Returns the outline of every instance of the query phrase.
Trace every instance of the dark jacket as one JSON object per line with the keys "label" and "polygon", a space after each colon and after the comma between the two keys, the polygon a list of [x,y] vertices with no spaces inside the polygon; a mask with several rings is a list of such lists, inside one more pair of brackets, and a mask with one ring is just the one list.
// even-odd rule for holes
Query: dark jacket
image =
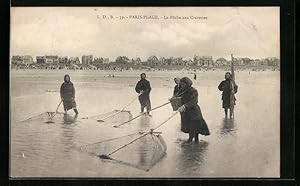
{"label": "dark jacket", "polygon": [[186,89],[182,95],[181,94],[182,99],[182,103],[185,107],[186,108],[185,112],[182,112],[181,115],[183,122],[191,120],[202,120],[203,118],[200,107],[199,108],[198,101],[198,92],[195,88],[191,87],[187,90]]}
{"label": "dark jacket", "polygon": [[183,77],[180,81],[180,83],[184,85],[184,86],[180,92],[182,98],[182,102],[185,107],[185,111],[184,112],[180,112],[181,116],[181,131],[185,133],[194,134],[210,135],[210,132],[208,128],[207,124],[202,115],[200,107],[198,104],[198,91],[194,88],[190,85],[192,85],[192,81],[187,77]]}
{"label": "dark jacket", "polygon": [[140,93],[141,90],[143,90],[143,94],[140,96],[144,97],[148,96],[148,98],[151,90],[150,82],[149,81],[145,79],[141,79],[136,85],[135,90],[138,93]]}
{"label": "dark jacket", "polygon": [[224,91],[222,93],[222,100],[229,100],[232,93],[234,92],[234,94],[237,93],[238,89],[238,87],[233,80],[227,79],[223,81],[219,84],[218,88],[220,91]]}
{"label": "dark jacket", "polygon": [[60,92],[61,98],[65,99],[63,100],[68,100],[76,98],[75,97],[75,89],[72,82],[68,81],[70,82],[65,82],[61,85]]}

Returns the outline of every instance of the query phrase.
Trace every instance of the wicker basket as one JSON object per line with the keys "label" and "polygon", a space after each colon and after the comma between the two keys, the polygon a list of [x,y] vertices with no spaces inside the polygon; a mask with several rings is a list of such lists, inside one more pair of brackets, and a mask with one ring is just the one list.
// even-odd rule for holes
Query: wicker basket
{"label": "wicker basket", "polygon": [[177,111],[180,106],[182,106],[182,100],[181,99],[183,98],[179,97],[172,97],[170,100],[171,105],[173,109],[173,111]]}

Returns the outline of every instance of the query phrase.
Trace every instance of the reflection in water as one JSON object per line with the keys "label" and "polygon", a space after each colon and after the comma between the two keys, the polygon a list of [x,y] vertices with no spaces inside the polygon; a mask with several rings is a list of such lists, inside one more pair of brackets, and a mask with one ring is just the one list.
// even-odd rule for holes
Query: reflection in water
{"label": "reflection in water", "polygon": [[178,163],[179,162],[178,168],[183,170],[186,173],[191,173],[191,175],[195,173],[194,171],[197,171],[203,165],[205,156],[206,156],[206,152],[208,148],[208,142],[202,140],[198,143],[182,143],[181,146],[182,152],[180,155]]}
{"label": "reflection in water", "polygon": [[78,115],[73,116],[66,114],[64,114],[63,119],[64,120],[64,124],[71,124],[75,122],[76,122]]}
{"label": "reflection in water", "polygon": [[225,136],[230,135],[235,136],[236,134],[236,126],[234,120],[235,119],[232,119],[224,118],[222,123],[221,132],[220,130],[221,136]]}
{"label": "reflection in water", "polygon": [[67,153],[71,152],[72,149],[75,145],[75,143],[74,143],[76,135],[74,129],[75,125],[70,125],[72,124],[76,121],[77,117],[75,114],[75,116],[71,116],[67,114],[65,114],[63,118],[64,122],[61,126],[61,127],[63,130],[61,141],[63,146],[63,151]]}
{"label": "reflection in water", "polygon": [[145,116],[141,116],[139,120],[139,123],[141,128],[148,127],[151,121],[150,122],[151,118],[149,116],[148,118],[145,114]]}
{"label": "reflection in water", "polygon": [[140,130],[145,131],[149,130],[151,128],[155,125],[154,122],[153,118],[145,115],[146,116],[141,116],[139,120],[138,121],[138,125],[139,123]]}

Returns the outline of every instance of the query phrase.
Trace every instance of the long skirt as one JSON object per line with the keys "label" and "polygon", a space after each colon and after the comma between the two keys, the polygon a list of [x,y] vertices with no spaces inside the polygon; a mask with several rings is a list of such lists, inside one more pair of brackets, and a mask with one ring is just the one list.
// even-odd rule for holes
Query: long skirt
{"label": "long skirt", "polygon": [[182,121],[181,124],[181,131],[185,133],[189,133],[205,135],[205,136],[210,135],[210,132],[207,125],[206,121],[203,119],[199,119],[201,120],[190,120]]}
{"label": "long skirt", "polygon": [[147,110],[151,110],[151,106],[150,97],[148,96],[140,96],[139,99],[141,106],[142,110],[143,109],[146,107]]}
{"label": "long skirt", "polygon": [[76,104],[75,99],[67,99],[66,101],[66,98],[63,102],[64,110],[66,110],[66,111],[71,109],[76,108]]}
{"label": "long skirt", "polygon": [[236,105],[236,99],[234,95],[233,99],[232,101],[231,96],[228,97],[224,98],[223,99],[222,108],[228,109],[233,108],[234,108],[234,105]]}

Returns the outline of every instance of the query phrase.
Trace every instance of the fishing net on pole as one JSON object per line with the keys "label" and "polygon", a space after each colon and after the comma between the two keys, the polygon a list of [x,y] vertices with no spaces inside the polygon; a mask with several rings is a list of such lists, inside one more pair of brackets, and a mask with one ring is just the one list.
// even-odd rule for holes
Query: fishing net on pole
{"label": "fishing net on pole", "polygon": [[110,139],[87,145],[81,146],[81,150],[98,157],[103,160],[110,160],[140,169],[147,171],[149,171],[155,164],[159,162],[162,157],[166,154],[167,147],[164,140],[161,135],[161,132],[154,131],[159,128],[176,115],[180,111],[177,111],[169,117],[164,121],[148,132],[139,132],[115,138]]}
{"label": "fishing net on pole", "polygon": [[111,112],[104,114],[96,115],[88,117],[81,118],[84,119],[96,119],[98,123],[99,122],[107,122],[114,123],[127,121],[127,120],[132,118],[132,115],[130,111],[126,110],[124,110],[132,104],[132,103],[138,99],[138,97],[134,97],[129,103],[122,108],[118,110],[115,110]]}
{"label": "fishing net on pole", "polygon": [[39,114],[24,120],[18,122],[24,123],[22,122],[40,122],[55,121],[57,118],[57,116],[63,116],[63,113],[51,112],[46,112]]}
{"label": "fishing net on pole", "polygon": [[103,160],[113,160],[111,161],[129,166],[146,171],[149,171],[155,164],[159,162],[162,157],[166,154],[167,147],[164,140],[160,134],[160,132],[140,132],[106,140],[92,144],[83,146],[82,145],[81,150],[90,154],[98,157]]}
{"label": "fishing net on pole", "polygon": [[99,122],[111,123],[115,123],[114,124],[126,121],[132,118],[133,117],[131,112],[128,110],[113,110],[113,111],[105,113],[92,116],[84,117],[83,117],[79,119],[88,120],[86,119],[97,120]]}

